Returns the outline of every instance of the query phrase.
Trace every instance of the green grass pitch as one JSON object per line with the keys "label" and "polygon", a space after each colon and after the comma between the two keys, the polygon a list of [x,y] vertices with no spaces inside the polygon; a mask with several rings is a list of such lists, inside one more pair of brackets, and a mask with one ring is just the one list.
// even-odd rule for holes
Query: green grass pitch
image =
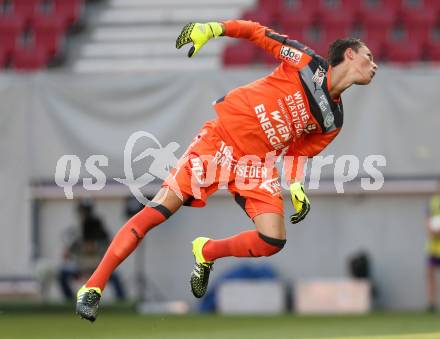
{"label": "green grass pitch", "polygon": [[96,322],[92,324],[76,317],[73,313],[64,311],[42,311],[38,308],[34,311],[0,311],[0,339],[49,339],[53,338],[60,339],[76,338],[81,339],[93,338],[112,339],[139,339],[143,338],[160,339],[178,339],[182,338],[203,339],[276,339],[292,338],[299,339],[306,338],[315,339],[326,338],[361,339],[440,339],[440,315],[436,314],[412,313],[376,313],[365,316],[300,316],[294,315],[272,316],[243,316],[231,317],[211,315],[159,316],[142,316],[132,312],[120,312],[106,311],[104,306]]}

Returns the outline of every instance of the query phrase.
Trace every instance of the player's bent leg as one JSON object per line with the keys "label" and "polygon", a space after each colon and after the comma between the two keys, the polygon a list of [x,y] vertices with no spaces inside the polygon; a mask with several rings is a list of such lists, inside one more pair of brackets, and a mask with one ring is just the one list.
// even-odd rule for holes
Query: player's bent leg
{"label": "player's bent leg", "polygon": [[225,239],[215,240],[201,237],[197,238],[193,241],[193,252],[195,259],[195,265],[191,275],[191,289],[195,297],[200,298],[205,294],[208,286],[209,276],[214,260],[224,257],[232,256],[237,257],[253,257],[270,256],[279,252],[284,246],[286,242],[285,237],[284,219],[282,215],[274,213],[264,213],[255,217],[254,221],[257,229],[240,233],[231,237]]}
{"label": "player's bent leg", "polygon": [[88,281],[77,293],[77,299],[76,312],[83,318],[92,321],[96,320],[100,297],[111,275],[118,265],[128,257],[136,248],[149,230],[160,224],[170,217],[184,203],[173,191],[168,188],[162,188],[153,200],[152,206],[146,206],[129,220],[118,232],[112,241],[99,265]]}
{"label": "player's bent leg", "polygon": [[240,257],[253,257],[270,256],[280,251],[286,242],[285,237],[285,230],[283,216],[275,213],[264,213],[254,217],[254,222],[256,226],[256,230],[246,231],[224,239],[207,241],[202,250],[205,261],[213,261],[220,258],[229,256]]}
{"label": "player's bent leg", "polygon": [[162,187],[155,196],[152,200],[152,203],[156,205],[160,205],[165,207],[173,214],[178,210],[189,197],[186,193],[179,193],[183,196],[183,200],[171,189],[168,187]]}
{"label": "player's bent leg", "polygon": [[259,233],[263,234],[268,237],[277,239],[286,240],[286,232],[283,215],[275,213],[263,213],[254,217],[253,221],[254,221],[256,228]]}

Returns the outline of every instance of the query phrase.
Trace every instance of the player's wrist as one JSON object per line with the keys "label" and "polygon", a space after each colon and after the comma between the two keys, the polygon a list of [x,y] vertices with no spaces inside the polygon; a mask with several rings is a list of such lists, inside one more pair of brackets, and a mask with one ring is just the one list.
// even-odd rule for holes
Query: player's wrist
{"label": "player's wrist", "polygon": [[289,187],[291,192],[295,191],[302,188],[302,183],[298,181],[293,181],[291,182]]}
{"label": "player's wrist", "polygon": [[224,31],[224,26],[222,23],[218,22],[208,22],[207,24],[212,33],[212,37],[215,38],[217,38],[223,35]]}

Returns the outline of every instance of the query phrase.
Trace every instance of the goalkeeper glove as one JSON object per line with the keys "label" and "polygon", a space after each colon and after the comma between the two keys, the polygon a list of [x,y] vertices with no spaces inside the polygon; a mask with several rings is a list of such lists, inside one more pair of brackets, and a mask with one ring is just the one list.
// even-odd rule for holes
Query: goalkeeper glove
{"label": "goalkeeper glove", "polygon": [[221,24],[217,22],[210,22],[205,24],[199,23],[189,23],[183,28],[176,41],[176,48],[179,49],[184,45],[188,43],[192,42],[193,44],[188,53],[188,57],[191,57],[196,54],[205,43],[209,40],[213,38],[217,38],[223,34],[223,28]]}
{"label": "goalkeeper glove", "polygon": [[291,223],[295,224],[303,220],[306,216],[310,210],[310,202],[304,191],[303,185],[299,182],[295,182],[290,185],[290,190],[291,194],[292,202],[296,211],[297,212],[290,217]]}

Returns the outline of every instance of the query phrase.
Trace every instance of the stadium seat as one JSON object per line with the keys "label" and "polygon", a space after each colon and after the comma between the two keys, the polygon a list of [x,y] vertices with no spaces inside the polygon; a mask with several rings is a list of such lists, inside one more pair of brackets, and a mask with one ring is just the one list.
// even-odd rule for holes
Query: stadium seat
{"label": "stadium seat", "polygon": [[416,42],[410,42],[409,39],[405,39],[398,41],[389,41],[386,43],[386,47],[384,51],[386,60],[389,62],[406,63],[411,62],[415,62],[421,60],[423,53],[422,45]]}
{"label": "stadium seat", "polygon": [[345,10],[351,13],[354,17],[354,19],[358,19],[357,18],[360,13],[361,7],[364,0],[341,0],[342,6]]}
{"label": "stadium seat", "polygon": [[55,16],[62,17],[65,21],[65,28],[69,27],[76,23],[79,19],[82,13],[84,6],[84,0],[52,0],[54,4],[54,12]]}
{"label": "stadium seat", "polygon": [[421,0],[423,3],[423,7],[432,11],[438,15],[440,15],[440,1],[436,0]]}
{"label": "stadium seat", "polygon": [[276,19],[283,9],[283,1],[285,0],[259,0],[258,3],[257,8],[262,11],[268,14],[271,18]]}
{"label": "stadium seat", "polygon": [[260,24],[270,27],[273,21],[273,19],[272,15],[268,12],[259,8],[254,8],[256,9],[251,9],[244,12],[241,17],[244,20],[248,20],[260,23]]}
{"label": "stadium seat", "polygon": [[5,8],[6,4],[6,0],[0,0],[0,16],[1,14],[2,16],[5,11],[6,7]]}
{"label": "stadium seat", "polygon": [[257,51],[257,47],[249,42],[245,41],[241,41],[238,43],[229,45],[224,49],[223,54],[223,63],[225,66],[242,65],[248,65],[253,63],[256,61]]}
{"label": "stadium seat", "polygon": [[28,24],[35,13],[38,12],[43,1],[41,0],[12,0],[12,10],[14,14],[23,18],[26,24]]}
{"label": "stadium seat", "polygon": [[430,33],[433,29],[436,23],[437,19],[436,13],[431,10],[427,8],[421,7],[404,7],[401,11],[401,19],[407,30],[408,31],[410,40],[416,40],[420,42],[426,42],[429,38]]}
{"label": "stadium seat", "polygon": [[328,13],[340,13],[340,14],[344,13],[354,19],[356,15],[358,15],[361,5],[361,0],[318,0],[317,5],[317,10],[322,20]]}
{"label": "stadium seat", "polygon": [[318,31],[314,33],[312,28],[311,30],[305,34],[303,38],[297,40],[299,40],[300,41],[310,48],[317,54],[327,59],[329,43],[331,43],[332,42],[327,39],[325,32],[322,32],[324,31],[318,29]]}
{"label": "stadium seat", "polygon": [[23,18],[13,15],[6,15],[0,17],[0,46],[4,49],[7,54],[11,53],[16,46],[20,37],[21,33],[25,30],[25,22]]}
{"label": "stadium seat", "polygon": [[[289,8],[281,12],[279,16],[280,29],[280,33],[288,35],[292,39],[297,39],[297,37],[301,37],[305,34],[307,30],[312,24],[314,20],[314,14],[313,12],[303,8]],[[301,15],[298,15],[298,11],[300,11]]]}
{"label": "stadium seat", "polygon": [[56,55],[60,48],[60,43],[64,35],[64,20],[60,17],[44,15],[40,14],[33,17],[32,22],[32,28],[34,35],[34,42],[36,47],[43,49],[47,51],[48,55],[52,57]]}
{"label": "stadium seat", "polygon": [[32,48],[26,47],[20,47],[16,48],[13,54],[12,63],[13,68],[20,71],[33,71],[38,70],[44,68],[49,60],[47,53],[44,49],[40,49],[33,47]]}
{"label": "stadium seat", "polygon": [[312,42],[305,44],[309,47],[317,54],[326,59],[327,59],[328,55],[328,49],[329,45],[327,42],[323,41],[312,41]]}
{"label": "stadium seat", "polygon": [[7,64],[8,60],[8,54],[5,49],[4,49],[0,47],[0,69],[4,69]]}
{"label": "stadium seat", "polygon": [[349,12],[341,11],[329,11],[326,15],[321,17],[321,23],[322,27],[325,32],[327,41],[333,40],[339,38],[344,38],[349,36],[354,22],[354,17],[353,13]]}
{"label": "stadium seat", "polygon": [[329,45],[337,38],[341,38],[339,36],[335,38],[328,34],[325,29],[321,26],[312,26],[301,40],[302,42],[313,50],[322,57],[327,58]]}
{"label": "stadium seat", "polygon": [[[395,13],[397,15],[401,9],[403,4],[405,0],[382,0],[378,1],[373,1],[372,3],[373,3],[377,2],[379,5],[379,7],[387,8],[388,9]],[[366,1],[367,5],[369,2],[371,3],[371,1],[370,1]]]}
{"label": "stadium seat", "polygon": [[426,43],[425,56],[427,60],[439,62],[440,60],[440,40],[435,39],[431,39]]}
{"label": "stadium seat", "polygon": [[282,12],[285,11],[291,11],[295,12],[295,17],[301,16],[303,11],[306,12],[314,13],[315,15],[319,7],[319,4],[320,0],[284,0]]}
{"label": "stadium seat", "polygon": [[392,28],[396,20],[396,13],[389,8],[384,7],[374,11],[371,7],[368,11],[364,9],[362,13],[360,22],[363,30],[365,31],[369,41],[375,40],[382,41],[391,35]]}

